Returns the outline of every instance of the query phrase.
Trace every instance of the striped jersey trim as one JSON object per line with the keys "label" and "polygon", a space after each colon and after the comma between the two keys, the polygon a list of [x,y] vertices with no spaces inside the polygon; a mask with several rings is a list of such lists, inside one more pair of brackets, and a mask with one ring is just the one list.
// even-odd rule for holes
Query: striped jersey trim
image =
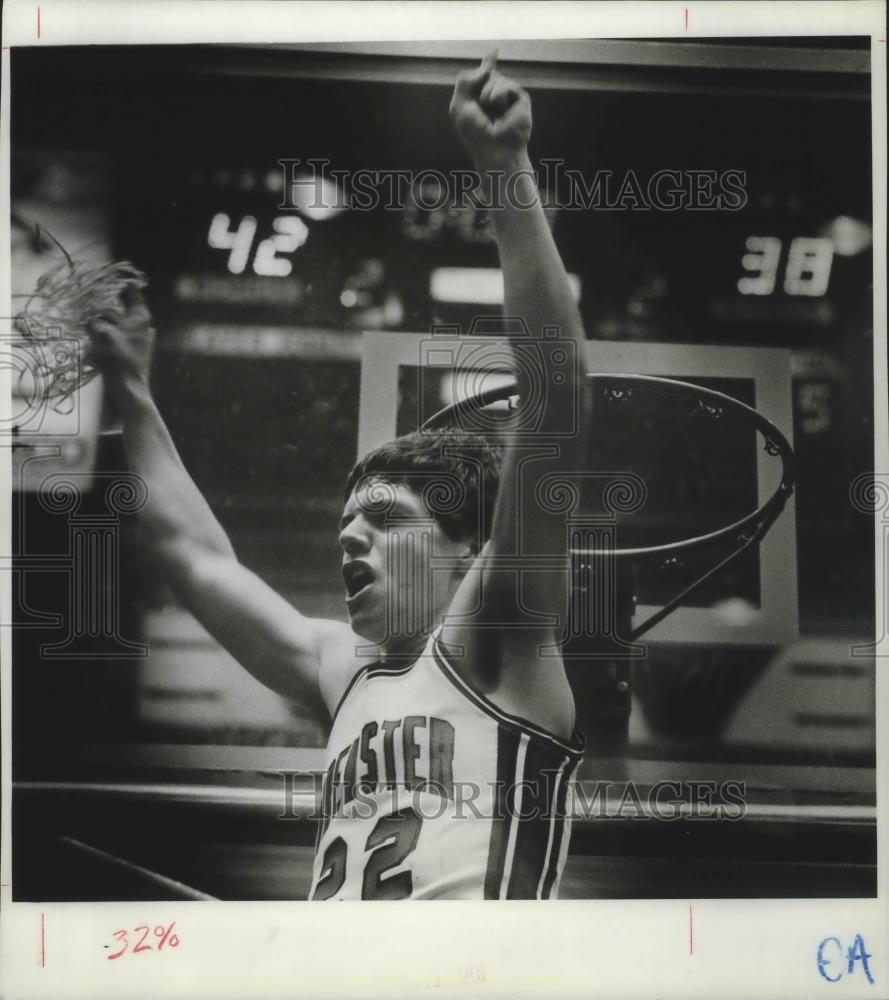
{"label": "striped jersey trim", "polygon": [[499,727],[497,750],[497,781],[484,887],[484,899],[549,899],[557,892],[559,876],[564,865],[570,828],[565,815],[565,790],[578,762],[572,755],[563,754],[555,767],[550,749],[524,734]]}
{"label": "striped jersey trim", "polygon": [[520,736],[512,730],[499,729],[497,733],[497,750],[495,792],[488,848],[488,854],[484,887],[484,899],[500,899],[509,835],[509,821],[507,804],[508,790],[514,779],[514,763],[518,748]]}
{"label": "striped jersey trim", "polygon": [[369,664],[357,670],[348,683],[341,695],[334,710],[331,715],[331,725],[333,725],[346,700],[351,693],[358,682],[374,664]]}
{"label": "striped jersey trim", "polygon": [[585,741],[576,723],[571,741],[564,739],[520,717],[509,714],[494,704],[463,679],[447,658],[441,644],[439,631],[436,631],[432,647],[433,656],[441,671],[453,685],[480,709],[504,726],[546,741],[552,744],[563,752],[580,758],[585,750]]}
{"label": "striped jersey trim", "polygon": [[[552,858],[558,856],[564,829],[564,820],[560,823],[557,837],[557,819],[555,811],[548,825],[546,847],[544,853],[544,862],[535,894],[537,899],[548,898],[552,887],[552,880],[547,880],[547,875],[552,864]],[[554,794],[554,799],[557,804],[560,799],[559,793],[560,785],[565,783],[565,773],[564,768],[557,773]]]}
{"label": "striped jersey trim", "polygon": [[508,821],[509,825],[503,871],[499,889],[498,898],[508,898],[516,856],[516,845],[521,825],[520,817],[525,789],[522,783],[529,741],[528,734],[522,734],[519,739],[518,750],[516,756],[514,787],[516,791],[514,798],[514,810]]}
{"label": "striped jersey trim", "polygon": [[363,679],[378,676],[396,676],[408,673],[413,667],[416,661],[412,663],[398,667],[388,667],[381,661],[375,661],[357,670],[343,692],[331,717],[331,724],[335,721],[344,704],[359,682]]}
{"label": "striped jersey trim", "polygon": [[566,773],[556,793],[553,814],[553,842],[550,851],[544,879],[540,888],[541,898],[551,898],[558,884],[566,860],[571,828],[571,818],[567,814],[567,795],[571,773]]}
{"label": "striped jersey trim", "polygon": [[331,726],[336,719],[346,700],[361,679],[378,675],[391,676],[396,676],[408,673],[427,652],[430,646],[437,638],[438,629],[429,636],[423,652],[405,662],[406,657],[402,656],[400,665],[388,664],[382,660],[375,660],[359,669],[352,677],[342,694],[331,717]]}

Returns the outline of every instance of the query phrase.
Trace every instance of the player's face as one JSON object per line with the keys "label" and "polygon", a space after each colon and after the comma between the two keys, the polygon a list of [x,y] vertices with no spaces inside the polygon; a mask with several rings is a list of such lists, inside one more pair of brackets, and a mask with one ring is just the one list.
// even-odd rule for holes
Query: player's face
{"label": "player's face", "polygon": [[[471,558],[469,544],[456,542],[447,537],[420,497],[406,486],[376,479],[360,484],[347,500],[342,517],[339,542],[343,551],[342,571],[346,589],[346,604],[353,630],[359,635],[385,648],[395,649],[430,631],[446,611]],[[432,567],[433,554],[447,564]]]}

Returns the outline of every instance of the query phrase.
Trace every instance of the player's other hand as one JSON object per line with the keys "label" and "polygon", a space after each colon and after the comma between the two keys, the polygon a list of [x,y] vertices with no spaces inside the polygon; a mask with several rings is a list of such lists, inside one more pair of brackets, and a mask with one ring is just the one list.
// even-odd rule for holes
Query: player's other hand
{"label": "player's other hand", "polygon": [[477,168],[483,170],[509,167],[525,156],[532,127],[531,103],[528,95],[516,82],[496,70],[497,52],[490,52],[477,69],[461,72],[457,79],[450,107],[450,114],[458,135]]}
{"label": "player's other hand", "polygon": [[147,384],[155,338],[152,318],[140,290],[133,288],[126,291],[121,298],[123,313],[113,320],[106,318],[96,318],[89,325],[90,343],[87,360],[96,366],[106,378],[115,379],[134,377]]}

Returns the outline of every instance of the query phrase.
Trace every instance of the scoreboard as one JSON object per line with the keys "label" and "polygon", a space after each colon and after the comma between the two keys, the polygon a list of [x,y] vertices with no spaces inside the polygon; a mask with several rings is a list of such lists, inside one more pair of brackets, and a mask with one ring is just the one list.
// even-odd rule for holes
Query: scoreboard
{"label": "scoreboard", "polygon": [[[216,306],[285,315],[288,323],[342,329],[422,329],[437,321],[465,320],[483,307],[496,306],[501,295],[489,211],[470,202],[440,205],[442,182],[416,183],[404,189],[404,201],[392,208],[352,209],[348,177],[339,184],[324,174],[291,174],[286,164],[262,163],[231,168],[186,167],[169,197],[176,205],[154,272],[169,270],[169,294],[184,310]],[[636,212],[632,205],[585,205],[543,188],[546,208],[594,338],[841,348],[844,321],[870,283],[872,234],[868,204],[861,204],[866,178],[838,177],[834,204],[817,205],[804,215],[795,197],[777,206],[767,190],[783,179],[763,165],[759,172],[744,171],[743,206],[730,211],[696,210],[665,211],[654,204]],[[313,201],[303,191],[323,188],[327,200]]]}

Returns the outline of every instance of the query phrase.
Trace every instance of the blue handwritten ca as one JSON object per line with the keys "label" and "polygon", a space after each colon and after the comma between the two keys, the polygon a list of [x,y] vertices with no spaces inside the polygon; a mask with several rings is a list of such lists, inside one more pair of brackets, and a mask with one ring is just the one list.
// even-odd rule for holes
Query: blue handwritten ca
{"label": "blue handwritten ca", "polygon": [[[817,951],[817,964],[820,975],[830,982],[838,982],[843,976],[843,972],[838,970],[835,975],[831,975],[827,970],[837,960],[826,957],[829,950],[837,953],[841,964],[844,960],[843,946],[837,937],[827,937],[820,942]],[[856,963],[860,962],[863,971],[871,985],[875,982],[867,961],[873,956],[866,951],[865,944],[861,935],[857,934],[852,945],[845,952],[845,959],[847,963],[846,974],[851,975],[856,969]]]}

